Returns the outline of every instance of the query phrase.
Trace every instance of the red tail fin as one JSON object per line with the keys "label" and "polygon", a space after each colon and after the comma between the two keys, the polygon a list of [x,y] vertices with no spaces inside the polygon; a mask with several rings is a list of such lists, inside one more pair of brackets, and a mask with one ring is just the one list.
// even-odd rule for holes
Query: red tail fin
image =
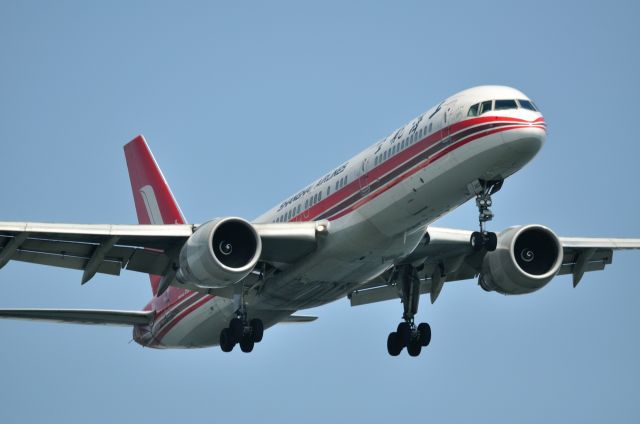
{"label": "red tail fin", "polygon": [[[185,223],[184,217],[168,185],[143,136],[139,135],[124,146],[125,155],[135,204],[139,224],[181,224]],[[155,275],[150,275],[153,293],[156,293],[160,277]]]}

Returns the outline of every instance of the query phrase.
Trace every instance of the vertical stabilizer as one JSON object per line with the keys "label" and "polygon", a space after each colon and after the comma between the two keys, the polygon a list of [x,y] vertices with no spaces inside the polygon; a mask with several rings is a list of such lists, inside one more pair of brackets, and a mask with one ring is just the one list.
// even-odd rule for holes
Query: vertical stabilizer
{"label": "vertical stabilizer", "polygon": [[[125,155],[139,224],[181,224],[185,223],[184,217],[168,185],[143,136],[139,135],[124,146]],[[156,294],[160,276],[150,275],[153,293]]]}

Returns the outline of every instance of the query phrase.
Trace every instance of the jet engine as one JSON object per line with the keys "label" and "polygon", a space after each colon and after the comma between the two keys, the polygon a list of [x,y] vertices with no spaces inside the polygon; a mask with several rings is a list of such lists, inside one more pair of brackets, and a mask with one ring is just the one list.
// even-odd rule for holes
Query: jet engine
{"label": "jet engine", "polygon": [[183,246],[179,256],[179,269],[177,273],[177,280],[186,283],[192,283],[198,286],[210,288],[222,288],[232,285],[247,276],[255,266],[261,254],[262,247],[261,238],[250,223],[240,218],[229,217],[210,221],[198,227]]}
{"label": "jet engine", "polygon": [[479,282],[480,286],[487,291],[494,291],[508,295],[531,293],[545,286],[559,272],[563,259],[563,248],[558,238],[549,228],[538,225],[526,225],[508,228],[499,234],[497,247],[495,251],[487,253],[483,261]]}

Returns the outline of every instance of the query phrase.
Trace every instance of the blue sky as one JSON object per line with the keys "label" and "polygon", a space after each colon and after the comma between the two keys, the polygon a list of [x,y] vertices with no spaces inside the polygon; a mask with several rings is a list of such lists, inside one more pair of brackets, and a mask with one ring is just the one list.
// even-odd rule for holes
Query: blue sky
{"label": "blue sky", "polygon": [[[549,127],[547,143],[535,161],[511,178],[495,198],[493,230],[520,223],[543,223],[564,236],[640,236],[637,114],[640,95],[638,3],[516,2],[212,2],[44,2],[6,0],[0,3],[0,108],[1,184],[0,219],[90,223],[133,223],[136,219],[121,146],[140,132],[146,136],[188,219],[194,223],[229,214],[252,218],[449,95],[477,84],[504,84],[520,88],[541,107]],[[252,354],[223,354],[219,349],[155,351],[130,343],[130,329],[0,321],[0,423],[43,420],[100,423],[141,421],[290,422],[326,423],[331,420],[382,423],[429,419],[440,422],[637,422],[640,418],[640,373],[638,252],[624,252],[605,272],[587,275],[576,290],[565,276],[530,296],[508,297],[481,291],[473,281],[448,284],[434,306],[424,298],[418,319],[432,323],[433,342],[420,358],[387,357],[385,339],[400,319],[401,305],[396,301],[351,309],[346,299],[308,312],[321,318],[309,325],[282,325],[270,329]],[[126,271],[121,277],[98,276],[81,288],[79,272],[12,263],[0,271],[0,307],[58,307],[140,309],[151,296],[147,277]],[[476,209],[469,203],[436,224],[472,229],[476,226]]]}

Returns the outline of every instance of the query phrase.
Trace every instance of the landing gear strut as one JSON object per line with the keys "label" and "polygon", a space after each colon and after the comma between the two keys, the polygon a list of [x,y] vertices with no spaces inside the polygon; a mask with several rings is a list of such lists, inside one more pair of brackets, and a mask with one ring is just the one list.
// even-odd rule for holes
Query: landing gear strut
{"label": "landing gear strut", "polygon": [[470,240],[472,248],[476,251],[486,250],[487,251],[494,251],[497,246],[497,237],[495,233],[486,231],[485,224],[493,219],[494,215],[490,208],[492,205],[492,200],[491,196],[500,190],[504,180],[497,180],[491,181],[479,180],[475,187],[476,197],[476,203],[479,213],[479,221],[480,231],[472,233]]}
{"label": "landing gear strut", "polygon": [[399,277],[401,284],[401,297],[404,309],[403,317],[403,321],[399,323],[396,331],[389,334],[387,341],[387,345],[388,353],[392,356],[398,356],[405,347],[410,356],[416,356],[420,355],[422,348],[429,345],[431,338],[431,329],[428,323],[421,323],[416,326],[414,318],[418,310],[418,306],[420,293],[420,282],[415,268],[409,265],[404,265],[399,270]]}
{"label": "landing gear strut", "polygon": [[246,305],[244,301],[244,292],[239,295],[239,307],[234,318],[230,320],[228,327],[223,329],[220,334],[219,344],[223,352],[228,352],[232,351],[236,344],[239,344],[242,351],[247,353],[252,351],[255,343],[259,343],[263,339],[264,327],[262,320],[253,318],[255,319],[248,320],[247,315]]}

